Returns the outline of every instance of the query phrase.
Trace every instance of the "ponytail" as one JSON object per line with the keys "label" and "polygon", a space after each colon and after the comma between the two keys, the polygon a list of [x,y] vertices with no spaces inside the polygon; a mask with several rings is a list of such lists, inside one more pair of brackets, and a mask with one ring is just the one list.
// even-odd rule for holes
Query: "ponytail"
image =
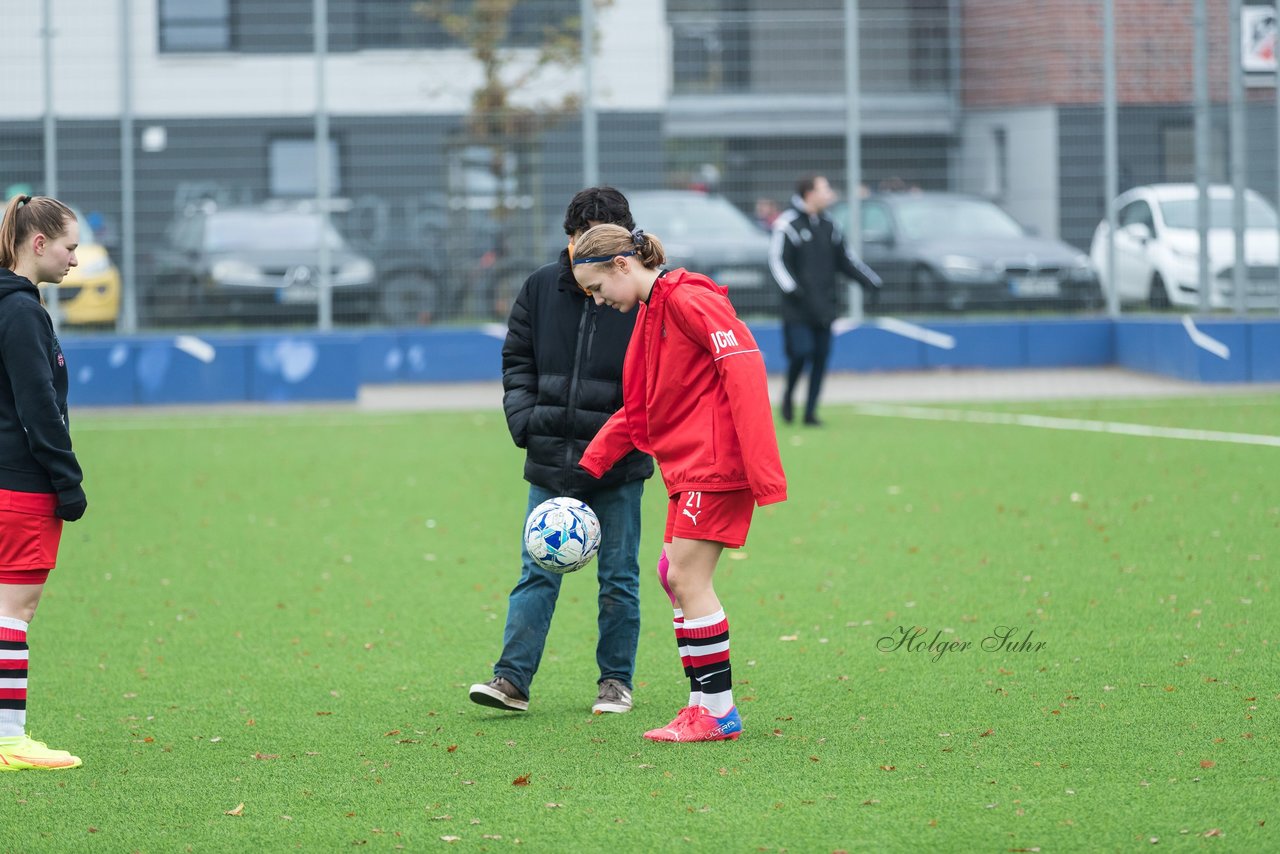
{"label": "ponytail", "polygon": [[5,207],[0,225],[0,267],[12,269],[18,264],[18,255],[21,245],[34,234],[41,233],[52,240],[61,237],[67,230],[69,223],[76,220],[75,214],[65,204],[48,197],[25,195],[16,195],[10,199]]}

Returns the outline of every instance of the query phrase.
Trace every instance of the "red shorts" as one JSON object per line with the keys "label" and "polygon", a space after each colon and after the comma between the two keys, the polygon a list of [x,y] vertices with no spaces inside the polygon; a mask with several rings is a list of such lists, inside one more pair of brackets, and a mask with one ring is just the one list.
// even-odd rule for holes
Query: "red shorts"
{"label": "red shorts", "polygon": [[0,489],[0,584],[43,584],[56,563],[63,523],[55,514],[58,499],[55,494],[20,492]]}
{"label": "red shorts", "polygon": [[745,544],[755,505],[754,497],[748,489],[727,492],[693,491],[679,493],[669,501],[664,540],[669,543],[675,537],[719,542],[730,548],[739,548]]}

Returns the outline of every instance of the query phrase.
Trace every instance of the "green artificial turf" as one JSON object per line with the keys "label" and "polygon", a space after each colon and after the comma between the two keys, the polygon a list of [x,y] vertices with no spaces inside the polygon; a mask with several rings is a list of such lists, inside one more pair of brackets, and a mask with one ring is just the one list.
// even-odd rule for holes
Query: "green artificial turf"
{"label": "green artificial turf", "polygon": [[[1275,850],[1279,803],[1280,613],[1272,581],[1280,536],[1280,448],[872,416],[830,405],[823,430],[780,429],[791,500],[759,511],[746,548],[723,558],[716,583],[731,623],[735,693],[747,732],[738,743],[650,745],[639,734],[670,719],[686,697],[665,597],[653,576],[666,504],[656,479],[645,494],[641,637],[633,713],[594,717],[595,583],[590,570],[567,577],[528,714],[503,714],[468,703],[466,686],[489,678],[518,564],[518,534],[528,496],[500,413],[79,415],[72,424],[90,498],[89,515],[65,530],[61,558],[31,631],[30,731],[84,758],[77,771],[0,774],[3,851],[443,850],[788,851],[880,850],[1051,851],[1149,848]],[[1270,434],[1280,433],[1280,398],[1258,397],[1001,405],[976,409]],[[1006,633],[1019,650],[986,639]]]}

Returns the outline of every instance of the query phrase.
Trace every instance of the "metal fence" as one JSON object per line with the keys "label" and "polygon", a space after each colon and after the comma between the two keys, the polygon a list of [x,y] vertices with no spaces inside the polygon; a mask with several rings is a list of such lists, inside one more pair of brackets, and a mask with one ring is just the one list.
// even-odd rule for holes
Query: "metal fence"
{"label": "metal fence", "polygon": [[886,284],[876,312],[960,314],[1167,311],[1280,313],[1275,6],[1236,0],[1092,0],[1047,5],[1008,0],[475,0],[282,0],[267,5],[227,0],[40,0],[5,12],[16,68],[39,69],[0,92],[0,187],[54,194],[78,208],[87,233],[79,270],[46,297],[65,329],[143,330],[274,325],[347,326],[471,323],[501,320],[525,276],[562,249],[564,204],[584,184],[608,182],[629,193],[639,224],[664,238],[673,260],[721,279],[744,314],[770,314],[778,297],[767,267],[768,227],[805,173],[824,174],[844,197],[830,212]]}

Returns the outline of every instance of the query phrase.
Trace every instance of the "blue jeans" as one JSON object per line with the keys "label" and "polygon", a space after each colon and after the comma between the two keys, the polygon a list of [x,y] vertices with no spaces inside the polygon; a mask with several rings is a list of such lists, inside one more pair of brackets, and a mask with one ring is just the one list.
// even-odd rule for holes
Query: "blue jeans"
{"label": "blue jeans", "polygon": [[[638,558],[641,527],[641,500],[645,481],[638,480],[578,497],[595,511],[601,523],[601,546],[596,561],[599,584],[598,642],[596,656],[600,672],[599,680],[616,679],[631,689],[638,641],[640,619]],[[522,574],[510,596],[502,653],[494,668],[494,675],[504,677],[528,697],[532,680],[539,666],[563,577],[539,568],[522,545]],[[526,517],[537,505],[558,494],[531,484]]]}

